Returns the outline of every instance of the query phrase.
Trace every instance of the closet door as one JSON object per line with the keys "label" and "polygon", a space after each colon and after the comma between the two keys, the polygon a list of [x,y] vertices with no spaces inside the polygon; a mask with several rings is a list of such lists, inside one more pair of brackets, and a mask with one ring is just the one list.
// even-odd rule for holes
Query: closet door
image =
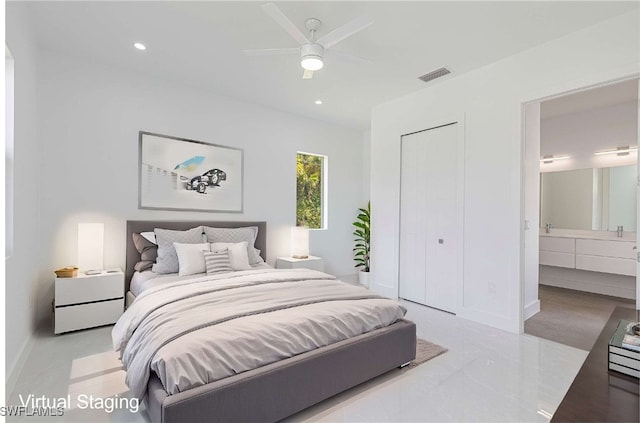
{"label": "closet door", "polygon": [[458,259],[461,252],[460,229],[458,222],[459,209],[458,184],[457,125],[453,124],[402,137],[401,203],[400,214],[400,297],[447,311],[455,312],[456,296],[456,287],[458,279]]}
{"label": "closet door", "polygon": [[401,195],[400,224],[399,297],[425,305],[426,297],[426,245],[424,241],[424,235],[426,231],[426,215],[424,211],[426,207],[426,197],[423,192],[426,181],[423,169],[423,158],[426,154],[427,144],[422,140],[424,137],[423,132],[402,137]]}

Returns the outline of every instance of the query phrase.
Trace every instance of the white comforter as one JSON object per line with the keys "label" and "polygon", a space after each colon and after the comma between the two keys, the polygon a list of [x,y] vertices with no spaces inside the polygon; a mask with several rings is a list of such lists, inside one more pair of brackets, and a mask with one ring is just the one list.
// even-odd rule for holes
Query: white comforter
{"label": "white comforter", "polygon": [[396,302],[376,295],[363,288],[343,283],[324,273],[306,269],[266,269],[237,272],[223,275],[201,277],[162,285],[143,292],[117,322],[112,333],[114,348],[119,351],[127,372],[126,381],[133,395],[140,398],[144,395],[151,369],[157,374],[167,392],[173,394],[256,368],[389,325],[402,318],[407,311]]}

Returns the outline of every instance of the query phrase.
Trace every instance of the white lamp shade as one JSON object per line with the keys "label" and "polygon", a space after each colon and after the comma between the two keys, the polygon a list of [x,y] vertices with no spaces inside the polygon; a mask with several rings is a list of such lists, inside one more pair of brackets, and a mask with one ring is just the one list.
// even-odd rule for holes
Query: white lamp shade
{"label": "white lamp shade", "polygon": [[93,270],[102,270],[104,259],[104,223],[78,223],[78,266],[82,271]]}
{"label": "white lamp shade", "polygon": [[296,226],[298,227],[292,227],[291,236],[291,254],[293,258],[307,258],[309,255],[309,229],[306,227]]}

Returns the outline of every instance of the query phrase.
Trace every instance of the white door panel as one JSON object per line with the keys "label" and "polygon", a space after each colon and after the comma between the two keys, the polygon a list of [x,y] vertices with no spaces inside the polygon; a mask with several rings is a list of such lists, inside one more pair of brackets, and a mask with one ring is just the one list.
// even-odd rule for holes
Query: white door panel
{"label": "white door panel", "polygon": [[457,266],[462,247],[459,242],[460,228],[456,220],[459,214],[458,189],[457,125],[454,124],[404,136],[402,142],[400,249],[400,297],[448,311],[455,312],[456,302]]}
{"label": "white door panel", "polygon": [[416,195],[423,183],[419,173],[420,163],[417,143],[409,143],[403,146],[406,166],[403,166],[401,178],[404,182],[402,186],[401,196],[407,199],[407,206],[401,209],[401,220],[404,224],[404,231],[400,238],[400,278],[407,282],[400,285],[399,297],[424,304],[425,296],[424,275],[425,271],[424,254],[424,244],[420,242],[424,228],[424,216],[420,211],[424,206],[424,201],[420,196]]}

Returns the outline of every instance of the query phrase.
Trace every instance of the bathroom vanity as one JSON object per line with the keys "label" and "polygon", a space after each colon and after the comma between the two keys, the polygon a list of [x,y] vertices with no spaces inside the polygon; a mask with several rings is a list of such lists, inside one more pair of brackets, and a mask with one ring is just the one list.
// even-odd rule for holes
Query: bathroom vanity
{"label": "bathroom vanity", "polygon": [[540,216],[539,247],[539,284],[554,286],[631,299],[636,299],[636,235],[637,207],[636,192],[637,170],[636,164],[603,168],[572,169],[563,171],[542,173],[540,180]]}
{"label": "bathroom vanity", "polygon": [[618,238],[615,232],[552,229],[549,234],[541,233],[539,243],[540,255],[539,264],[544,265],[630,276],[636,276],[635,256],[636,246],[635,233],[627,233]]}
{"label": "bathroom vanity", "polygon": [[625,232],[622,237],[618,237],[616,232],[561,229],[551,229],[548,234],[542,229],[540,233],[539,245],[540,283],[547,285],[598,293],[626,298],[635,298],[636,255],[636,232]]}

